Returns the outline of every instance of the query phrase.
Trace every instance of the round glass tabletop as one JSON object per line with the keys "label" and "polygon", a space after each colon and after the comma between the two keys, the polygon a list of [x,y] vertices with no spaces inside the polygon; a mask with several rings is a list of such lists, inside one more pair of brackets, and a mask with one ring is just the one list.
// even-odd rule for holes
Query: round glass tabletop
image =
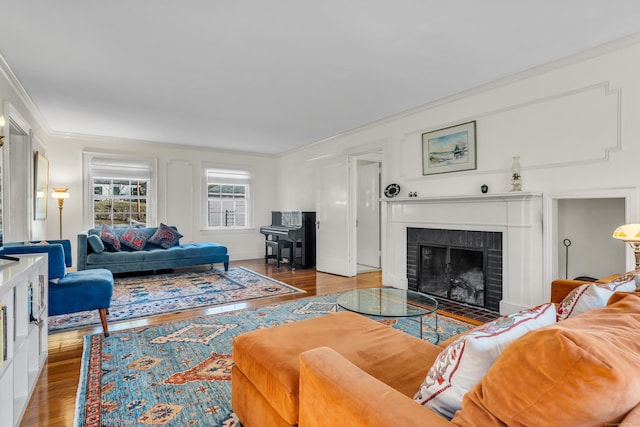
{"label": "round glass tabletop", "polygon": [[376,316],[391,317],[406,317],[423,316],[435,312],[438,308],[438,303],[436,299],[421,293],[409,290],[386,287],[384,288],[367,288],[351,290],[340,294],[337,298],[337,304],[344,309],[361,314]]}

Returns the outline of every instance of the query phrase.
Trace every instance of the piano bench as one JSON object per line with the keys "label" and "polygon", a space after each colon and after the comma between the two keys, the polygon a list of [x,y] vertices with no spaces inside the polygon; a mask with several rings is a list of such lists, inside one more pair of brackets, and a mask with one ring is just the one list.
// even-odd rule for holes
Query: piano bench
{"label": "piano bench", "polygon": [[[268,263],[268,259],[276,259],[277,263],[277,267],[279,268],[282,260],[282,249],[288,249],[289,253],[289,266],[291,270],[293,267],[293,242],[286,240],[266,240],[265,245],[265,263]],[[269,254],[269,249],[271,250]]]}
{"label": "piano bench", "polygon": [[268,263],[269,258],[270,259],[277,259],[278,257],[278,242],[273,240],[266,240],[265,245],[265,264]]}

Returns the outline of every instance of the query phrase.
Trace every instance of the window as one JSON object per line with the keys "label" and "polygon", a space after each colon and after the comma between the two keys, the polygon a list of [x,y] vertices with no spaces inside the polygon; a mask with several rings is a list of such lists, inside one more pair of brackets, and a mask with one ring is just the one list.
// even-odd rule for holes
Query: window
{"label": "window", "polygon": [[134,160],[116,157],[105,157],[91,156],[88,162],[88,169],[91,195],[90,222],[93,227],[98,227],[104,224],[114,227],[121,226],[147,226],[150,222],[150,202],[149,197],[152,184],[152,170],[153,162],[149,160]]}
{"label": "window", "polygon": [[244,228],[249,226],[249,215],[251,172],[242,170],[218,169],[210,168],[206,169],[207,213],[207,226],[211,228]]}
{"label": "window", "polygon": [[99,226],[105,224],[112,226],[125,225],[142,226],[146,226],[147,222],[147,194],[148,180],[114,179],[95,178],[93,181],[93,208],[94,226]]}

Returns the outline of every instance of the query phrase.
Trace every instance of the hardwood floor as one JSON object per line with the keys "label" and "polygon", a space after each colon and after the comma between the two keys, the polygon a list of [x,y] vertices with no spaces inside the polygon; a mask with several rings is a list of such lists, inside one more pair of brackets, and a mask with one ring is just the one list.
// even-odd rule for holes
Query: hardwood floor
{"label": "hardwood floor", "polygon": [[[101,333],[101,327],[97,326],[72,331],[57,333],[49,335],[49,356],[20,426],[27,427],[36,426],[59,427],[67,427],[73,424],[76,393],[79,377],[83,344],[83,336],[90,334]],[[354,277],[348,278],[302,269],[290,271],[285,267],[276,268],[274,264],[265,265],[263,259],[232,262],[232,266],[243,266],[306,291],[306,293],[257,300],[208,308],[197,309],[110,324],[110,331],[113,332],[139,326],[159,324],[164,322],[214,314],[262,305],[278,301],[284,301],[316,295],[330,294],[356,288],[377,287],[381,285],[381,272],[364,273]]]}

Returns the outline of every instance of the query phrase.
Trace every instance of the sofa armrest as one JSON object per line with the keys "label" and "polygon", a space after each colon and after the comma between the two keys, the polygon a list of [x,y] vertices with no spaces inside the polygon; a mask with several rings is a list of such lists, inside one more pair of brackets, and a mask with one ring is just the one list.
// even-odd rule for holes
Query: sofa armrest
{"label": "sofa armrest", "polygon": [[321,347],[300,354],[300,365],[299,427],[322,427],[330,425],[348,425],[368,427],[385,427],[396,426],[411,427],[426,426],[435,427],[452,425],[449,421],[426,408],[363,371],[331,348]]}
{"label": "sofa armrest", "polygon": [[557,279],[552,282],[551,287],[551,302],[555,303],[559,303],[575,288],[581,285],[589,283],[608,283],[614,280],[621,275],[617,274],[614,274],[609,276],[596,280],[596,282],[590,282],[582,280],[564,279]]}
{"label": "sofa armrest", "polygon": [[564,298],[574,289],[579,286],[588,282],[578,280],[566,279],[555,279],[551,284],[551,302],[556,303],[561,303]]}
{"label": "sofa armrest", "polygon": [[87,270],[86,259],[88,254],[88,250],[87,243],[88,234],[84,233],[77,234],[77,250],[76,271]]}

